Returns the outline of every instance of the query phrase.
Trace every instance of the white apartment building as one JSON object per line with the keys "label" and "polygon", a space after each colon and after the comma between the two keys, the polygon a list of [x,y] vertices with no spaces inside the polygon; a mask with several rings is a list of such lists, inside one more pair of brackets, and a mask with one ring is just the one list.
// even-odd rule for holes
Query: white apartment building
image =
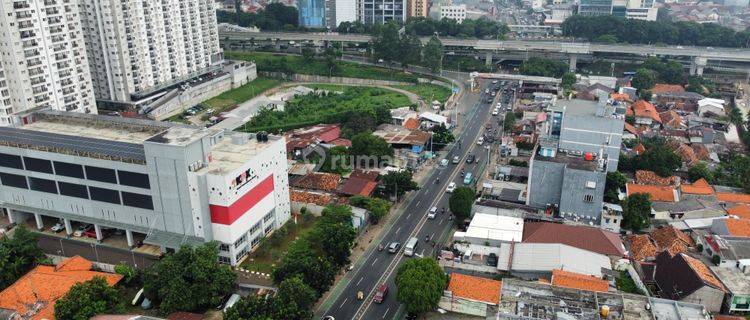
{"label": "white apartment building", "polygon": [[94,81],[97,100],[133,103],[137,104],[149,102],[155,98],[153,94],[164,88],[207,73],[219,67],[223,58],[219,43],[214,0],[119,0],[114,2],[101,0],[79,0],[83,25],[86,31],[86,47]]}
{"label": "white apartment building", "polygon": [[440,19],[446,18],[456,20],[459,24],[463,22],[466,18],[466,7],[465,3],[460,5],[442,5],[440,8]]}
{"label": "white apartment building", "polygon": [[11,124],[11,114],[17,112],[37,107],[47,107],[58,110],[92,113],[97,112],[90,73],[86,55],[81,23],[79,17],[79,12],[74,0],[8,0],[0,2],[0,127]]}

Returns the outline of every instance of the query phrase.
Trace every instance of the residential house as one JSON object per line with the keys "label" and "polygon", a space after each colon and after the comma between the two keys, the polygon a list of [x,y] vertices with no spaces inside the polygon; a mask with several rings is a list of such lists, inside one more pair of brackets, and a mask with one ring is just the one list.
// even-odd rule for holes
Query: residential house
{"label": "residential house", "polygon": [[377,186],[377,182],[378,172],[372,171],[354,170],[341,186],[339,192],[345,195],[353,196],[354,195],[367,196],[365,197],[371,196]]}
{"label": "residential house", "polygon": [[504,243],[501,247],[497,269],[508,272],[514,276],[524,279],[550,279],[554,270],[558,269],[601,278],[608,270],[612,270],[612,263],[610,258],[605,255],[559,243]]}
{"label": "residential house", "polygon": [[54,307],[56,301],[66,295],[75,284],[91,280],[95,277],[103,277],[109,286],[115,286],[123,277],[122,275],[93,271],[93,263],[79,256],[75,256],[60,263],[56,266],[41,265],[37,266],[0,293],[0,311],[4,310],[11,314],[10,319],[26,319],[33,320],[54,319]]}
{"label": "residential house", "polygon": [[704,178],[700,178],[691,184],[683,183],[680,187],[683,196],[690,195],[705,195],[707,196],[715,194],[714,190],[708,182]]}
{"label": "residential house", "polygon": [[395,108],[390,111],[392,120],[394,125],[405,126],[406,121],[410,119],[414,119],[418,121],[418,116],[416,111],[414,111],[409,107],[403,107],[399,108]]}
{"label": "residential house", "polygon": [[500,297],[502,288],[502,282],[495,280],[453,272],[450,276],[448,287],[441,298],[438,306],[447,311],[483,317],[487,316],[489,310],[495,310],[500,301]]}
{"label": "residential house", "polygon": [[669,225],[653,229],[647,234],[636,234],[627,236],[630,256],[634,261],[653,261],[660,252],[666,251],[673,255],[679,253],[686,252],[688,248],[695,246],[695,241],[687,234]]}
{"label": "residential house", "polygon": [[695,112],[697,109],[698,101],[704,98],[702,95],[692,92],[664,92],[666,93],[655,94],[654,101],[660,106],[669,109],[675,109],[687,112]]}
{"label": "residential house", "polygon": [[721,219],[717,219],[712,222],[711,229],[712,232],[717,235],[722,236],[741,237],[746,238],[750,237],[750,220],[744,219],[738,219],[731,217],[733,218]]}
{"label": "residential house", "polygon": [[431,134],[430,133],[418,130],[411,130],[404,127],[387,124],[381,124],[373,134],[374,135],[383,138],[386,142],[390,144],[395,148],[402,148],[409,149],[417,153],[422,152],[431,138]]}
{"label": "residential house", "polygon": [[656,267],[654,276],[655,282],[659,289],[659,295],[664,298],[681,301],[700,304],[706,307],[709,312],[720,312],[726,290],[722,283],[704,263],[683,253],[673,255],[666,251],[658,255],[655,261]]}
{"label": "residential house", "polygon": [[[652,201],[652,218],[656,220],[665,220],[668,222],[689,220],[722,217],[726,214],[720,204],[714,200],[709,199],[713,196],[702,196],[694,197],[691,195],[683,195],[682,199],[674,202],[666,201]],[[703,200],[701,197],[707,197]]]}
{"label": "residential house", "polygon": [[705,98],[698,101],[698,108],[697,112],[698,116],[703,117],[721,117],[726,116],[725,105],[725,101],[721,99]]}
{"label": "residential house", "polygon": [[698,163],[699,160],[694,151],[689,145],[682,143],[674,150],[680,157],[685,167],[689,168]]}
{"label": "residential house", "polygon": [[645,185],[668,186],[679,186],[681,182],[680,177],[676,176],[662,177],[652,171],[646,170],[637,170],[635,174],[635,183]]}
{"label": "residential house", "polygon": [[318,172],[313,172],[294,180],[290,181],[290,186],[298,188],[331,192],[337,190],[342,177],[338,174]]}
{"label": "residential house", "polygon": [[687,125],[685,121],[682,118],[676,111],[672,110],[668,110],[659,114],[659,115],[662,120],[662,126],[666,128],[671,129],[677,130],[686,129]]}
{"label": "residential house", "polygon": [[750,219],[750,205],[748,204],[736,204],[727,208],[726,209],[727,215],[742,219]]}
{"label": "residential house", "polygon": [[717,192],[716,194],[718,201],[722,203],[733,204],[750,204],[750,194],[741,193],[721,192]]}
{"label": "residential house", "polygon": [[747,274],[737,267],[736,266],[726,267],[712,267],[710,269],[722,283],[727,290],[724,305],[724,311],[731,313],[746,312],[750,311],[750,279]]}
{"label": "residential house", "polygon": [[547,222],[528,222],[524,224],[522,243],[556,243],[563,244],[600,254],[608,256],[614,259],[618,259],[626,256],[625,248],[618,234],[595,227],[576,225],[570,225]]}
{"label": "residential house", "polygon": [[609,282],[606,280],[588,275],[557,269],[552,271],[552,276],[550,281],[552,285],[560,287],[571,288],[589,291],[604,292],[609,292]]}
{"label": "residential house", "polygon": [[521,242],[524,231],[524,222],[523,218],[475,212],[466,231],[456,231],[454,234],[454,240],[477,245],[497,246],[502,243],[513,242]]}
{"label": "residential house", "polygon": [[676,84],[670,84],[658,83],[654,85],[654,87],[649,90],[652,94],[655,97],[661,94],[670,93],[680,93],[685,92],[685,88],[680,85]]}
{"label": "residential house", "polygon": [[290,189],[290,204],[292,212],[299,213],[304,209],[309,212],[316,215],[320,215],[325,207],[330,204],[334,203],[336,199],[334,195],[328,192],[310,191],[294,189]]}
{"label": "residential house", "polygon": [[628,108],[628,115],[631,115],[635,117],[635,124],[654,128],[658,128],[661,124],[662,120],[654,105],[644,100],[638,100]]}
{"label": "residential house", "polygon": [[740,268],[742,272],[750,272],[750,267],[748,261],[750,261],[750,238],[727,236],[722,236],[710,233],[710,231],[705,233],[701,232],[696,238],[703,246],[703,252],[707,257],[712,258],[715,256],[719,257],[718,267],[727,267]]}
{"label": "residential house", "polygon": [[645,185],[633,183],[626,183],[626,194],[630,196],[637,193],[649,194],[651,201],[664,202],[675,202],[679,201],[679,194],[676,188],[672,186],[649,185]]}
{"label": "residential house", "polygon": [[296,129],[286,134],[286,144],[287,154],[296,157],[298,157],[305,153],[304,150],[312,146],[323,143],[331,143],[340,138],[341,129],[339,124],[320,124],[312,126]]}

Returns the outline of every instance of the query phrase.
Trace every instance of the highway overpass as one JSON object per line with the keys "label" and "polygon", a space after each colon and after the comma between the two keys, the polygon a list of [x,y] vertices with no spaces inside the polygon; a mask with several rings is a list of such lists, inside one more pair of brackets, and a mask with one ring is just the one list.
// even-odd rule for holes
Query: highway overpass
{"label": "highway overpass", "polygon": [[[742,48],[722,48],[683,46],[667,46],[624,44],[599,44],[584,42],[572,42],[537,40],[481,40],[473,39],[441,38],[442,43],[447,47],[458,47],[471,48],[485,54],[488,63],[492,61],[493,54],[527,52],[535,52],[564,54],[569,58],[571,70],[574,70],[579,56],[597,54],[630,54],[640,56],[665,56],[687,58],[692,61],[691,74],[702,74],[709,61],[747,63],[749,67],[743,70],[750,70],[750,49]],[[327,33],[294,33],[272,32],[240,32],[224,30],[219,30],[219,36],[222,41],[230,43],[250,40],[261,41],[271,40],[288,41],[302,41],[364,43],[371,41],[372,37],[368,35]],[[425,44],[430,38],[425,37],[421,39]]]}

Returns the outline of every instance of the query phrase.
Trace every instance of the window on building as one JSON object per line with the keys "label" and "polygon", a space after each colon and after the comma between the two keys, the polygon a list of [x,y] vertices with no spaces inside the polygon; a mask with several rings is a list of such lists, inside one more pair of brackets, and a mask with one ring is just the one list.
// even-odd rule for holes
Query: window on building
{"label": "window on building", "polygon": [[589,202],[589,203],[593,202],[593,197],[594,199],[593,195],[587,195],[589,194],[583,196],[585,197],[583,198],[584,202]]}
{"label": "window on building", "polygon": [[243,244],[244,244],[247,238],[247,235],[245,234],[234,242],[234,247],[237,248]]}
{"label": "window on building", "polygon": [[255,248],[260,242],[262,238],[262,236],[258,236],[254,238],[251,243],[251,249]]}
{"label": "window on building", "polygon": [[262,226],[260,221],[259,221],[250,229],[249,234],[253,234],[260,230]]}
{"label": "window on building", "polygon": [[236,262],[237,261],[239,261],[248,253],[247,248],[243,248],[235,257]]}
{"label": "window on building", "polygon": [[49,160],[30,157],[25,157],[23,158],[26,169],[27,170],[39,172],[53,174],[52,164]]}
{"label": "window on building", "polygon": [[82,166],[77,164],[70,164],[72,163],[54,161],[55,174],[70,177],[83,179],[85,178]]}
{"label": "window on building", "polygon": [[264,230],[264,234],[268,234],[273,228],[274,227],[273,224],[271,224],[267,226]]}
{"label": "window on building", "polygon": [[89,192],[92,200],[110,203],[121,205],[119,192],[115,190],[102,188],[94,187],[89,186]]}
{"label": "window on building", "polygon": [[150,188],[149,176],[146,174],[118,170],[119,184],[123,185],[141,188],[148,189]]}
{"label": "window on building", "polygon": [[229,264],[231,264],[231,259],[229,257],[219,256],[218,259],[220,263]]}
{"label": "window on building", "polygon": [[63,182],[58,182],[58,186],[60,194],[66,196],[88,199],[88,192],[87,187],[83,185]]}
{"label": "window on building", "polygon": [[5,167],[17,169],[23,169],[23,167],[22,158],[19,156],[1,153],[0,154],[0,166]]}
{"label": "window on building", "polygon": [[6,186],[18,188],[28,189],[28,184],[25,176],[18,175],[5,173],[0,173],[0,183]]}
{"label": "window on building", "polygon": [[49,193],[57,194],[58,192],[57,187],[55,181],[51,180],[31,177],[29,177],[29,185],[31,190]]}
{"label": "window on building", "polygon": [[229,252],[229,245],[224,243],[221,243],[219,247],[219,250],[223,252]]}
{"label": "window on building", "polygon": [[127,192],[121,192],[123,205],[128,206],[145,209],[153,210],[153,203],[151,195],[146,195]]}
{"label": "window on building", "polygon": [[265,223],[274,218],[274,210],[272,210],[272,211],[266,214],[263,218],[263,222]]}
{"label": "window on building", "polygon": [[97,181],[111,183],[117,183],[117,180],[115,170],[104,168],[92,166],[85,166],[86,174],[87,179]]}

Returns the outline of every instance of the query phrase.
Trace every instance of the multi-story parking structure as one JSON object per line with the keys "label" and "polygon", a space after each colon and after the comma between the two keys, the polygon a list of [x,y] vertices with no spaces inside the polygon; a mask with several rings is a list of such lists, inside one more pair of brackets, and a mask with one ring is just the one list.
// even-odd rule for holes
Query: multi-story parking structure
{"label": "multi-story parking structure", "polygon": [[221,261],[234,265],[258,244],[263,237],[279,227],[290,218],[290,209],[285,142],[283,137],[232,132],[144,120],[44,110],[18,115],[19,127],[0,127],[0,204],[13,223],[34,219],[38,228],[43,229],[46,221],[61,219],[69,236],[80,225],[93,224],[97,239],[101,240],[111,230],[124,230],[128,245],[135,246],[134,235],[145,244],[160,246],[163,251],[174,250],[183,245],[219,241]]}
{"label": "multi-story parking structure", "polygon": [[13,0],[0,2],[0,72],[0,126],[10,125],[13,113],[37,107],[47,107],[60,110],[90,113],[97,112],[78,9],[74,0]]}

